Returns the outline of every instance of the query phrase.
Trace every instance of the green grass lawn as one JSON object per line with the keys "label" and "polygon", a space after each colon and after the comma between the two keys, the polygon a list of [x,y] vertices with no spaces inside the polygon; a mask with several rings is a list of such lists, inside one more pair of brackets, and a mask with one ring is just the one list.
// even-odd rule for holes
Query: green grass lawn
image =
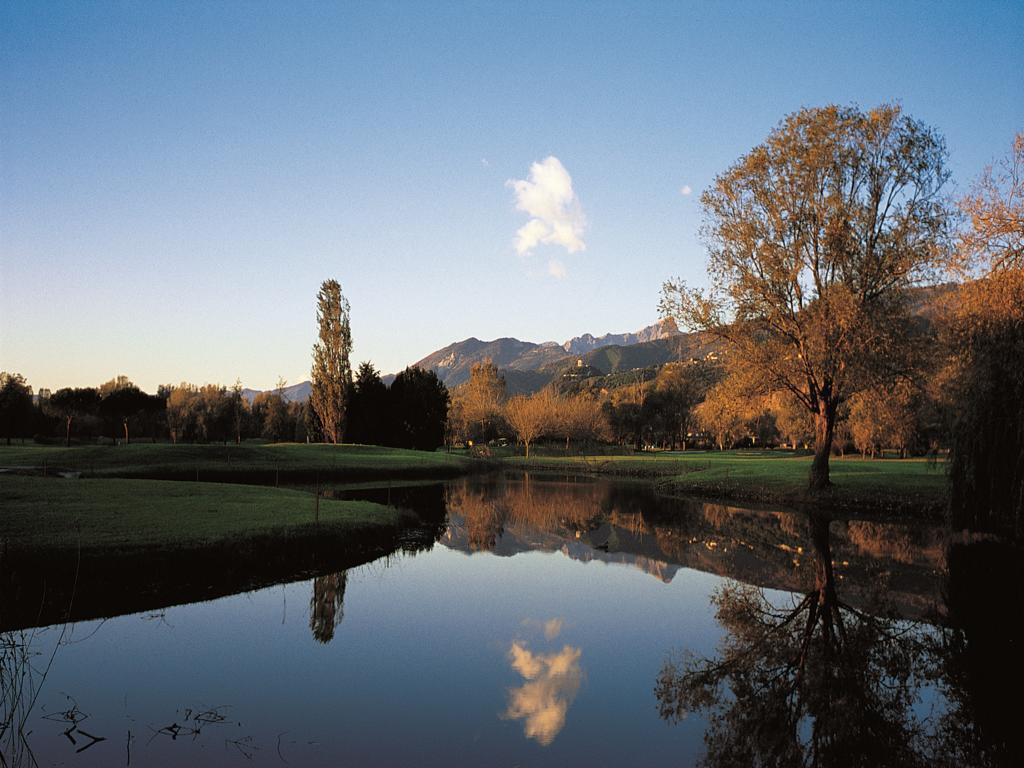
{"label": "green grass lawn", "polygon": [[304,480],[311,480],[316,472],[327,478],[445,477],[466,473],[479,466],[479,462],[464,456],[361,445],[294,444],[244,444],[240,445],[154,444],[137,444],[114,446],[86,446],[69,448],[33,445],[0,446],[0,468],[45,468],[49,471],[71,470],[89,477],[155,478],[205,480],[233,480],[263,484],[275,482],[279,472],[282,480],[302,475]]}
{"label": "green grass lawn", "polygon": [[0,475],[0,552],[69,551],[81,550],[89,555],[119,555],[143,550],[184,551],[259,537],[286,537],[324,533],[354,535],[396,527],[402,522],[402,513],[393,508],[362,501],[319,500],[319,525],[315,524],[315,496],[305,492],[248,485],[115,479],[69,479]]}
{"label": "green grass lawn", "polygon": [[[760,501],[797,503],[808,501],[807,490],[811,458],[782,451],[726,451],[722,452],[681,452],[642,453],[618,456],[532,456],[528,462],[521,456],[501,459],[505,466],[559,471],[610,474],[652,478],[662,491],[680,494],[693,494]],[[947,483],[944,464],[921,459],[864,459],[852,456],[830,460],[833,490],[819,501],[825,505],[851,511],[858,509],[882,511],[937,514],[943,509],[947,495]]]}

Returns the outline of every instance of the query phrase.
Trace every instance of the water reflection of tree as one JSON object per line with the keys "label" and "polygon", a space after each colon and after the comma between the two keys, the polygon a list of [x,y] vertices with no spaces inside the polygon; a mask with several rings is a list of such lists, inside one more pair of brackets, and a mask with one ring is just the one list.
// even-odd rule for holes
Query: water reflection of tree
{"label": "water reflection of tree", "polygon": [[313,584],[313,592],[310,605],[310,628],[315,639],[322,644],[330,643],[334,636],[335,628],[340,625],[344,614],[344,600],[347,578],[347,570],[315,578]]}
{"label": "water reflection of tree", "polygon": [[551,532],[562,531],[585,531],[596,524],[598,519],[607,512],[607,493],[601,486],[535,480],[526,475],[522,482],[500,482],[490,485],[462,483],[453,485],[449,490],[448,507],[450,511],[463,516],[471,549],[478,551],[491,551],[506,530],[513,529]]}
{"label": "water reflection of tree", "polygon": [[885,618],[879,610],[860,611],[840,599],[833,570],[827,519],[814,515],[809,530],[815,556],[814,585],[796,605],[781,609],[756,588],[731,583],[716,592],[717,617],[726,631],[718,659],[687,658],[666,662],[657,679],[656,692],[662,717],[674,722],[697,710],[709,716],[705,765],[927,765],[929,738],[912,708],[926,676],[930,633],[918,626]]}

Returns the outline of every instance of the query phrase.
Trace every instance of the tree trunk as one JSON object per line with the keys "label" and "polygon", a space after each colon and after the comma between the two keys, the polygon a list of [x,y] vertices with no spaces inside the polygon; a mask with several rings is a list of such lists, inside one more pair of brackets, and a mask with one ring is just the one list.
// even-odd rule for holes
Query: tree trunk
{"label": "tree trunk", "polygon": [[70,448],[70,434],[72,422],[72,417],[68,416],[66,419],[66,447]]}
{"label": "tree trunk", "polygon": [[528,461],[529,455],[529,448],[530,444],[529,441],[524,440],[525,454],[525,459],[527,459]]}
{"label": "tree trunk", "polygon": [[835,579],[833,567],[833,560],[830,547],[830,536],[829,532],[830,518],[826,515],[818,511],[812,511],[810,517],[810,530],[812,546],[815,557],[815,576],[816,588],[819,594],[819,604],[822,608],[835,606],[838,601],[835,588]]}
{"label": "tree trunk", "polygon": [[124,435],[126,444],[130,444],[128,419],[125,419],[123,424],[124,428]]}
{"label": "tree trunk", "polygon": [[830,487],[829,460],[830,456],[835,418],[835,408],[823,404],[821,411],[815,415],[815,451],[811,467],[809,487],[811,491],[820,491]]}

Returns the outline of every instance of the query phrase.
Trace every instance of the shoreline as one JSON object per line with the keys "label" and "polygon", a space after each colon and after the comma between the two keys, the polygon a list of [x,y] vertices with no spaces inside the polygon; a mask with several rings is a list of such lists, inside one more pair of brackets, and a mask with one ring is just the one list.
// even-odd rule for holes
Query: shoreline
{"label": "shoreline", "polygon": [[[833,487],[823,494],[810,496],[806,488],[806,476],[786,464],[793,462],[800,469],[809,463],[809,458],[703,454],[667,457],[625,456],[570,456],[506,457],[498,460],[505,469],[523,471],[638,480],[649,484],[659,494],[672,497],[781,506],[800,511],[820,510],[836,517],[886,517],[912,522],[935,523],[945,521],[948,499],[943,468],[929,466],[925,460],[867,460],[856,458],[835,460],[832,465]],[[845,471],[851,469],[889,470],[899,462],[912,468],[906,475],[889,477],[874,485]],[[785,467],[785,472],[770,471]]]}
{"label": "shoreline", "polygon": [[193,602],[362,565],[398,551],[414,551],[432,544],[436,525],[409,510],[363,501],[320,498],[306,491],[245,485],[122,479],[69,479],[0,475],[4,514],[0,519],[0,632],[162,608],[184,602]]}

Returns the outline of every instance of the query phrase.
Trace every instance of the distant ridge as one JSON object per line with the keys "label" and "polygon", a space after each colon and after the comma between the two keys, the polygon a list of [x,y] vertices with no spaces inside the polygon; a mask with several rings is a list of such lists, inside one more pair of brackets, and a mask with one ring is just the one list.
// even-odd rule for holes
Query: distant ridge
{"label": "distant ridge", "polygon": [[[582,356],[586,362],[607,373],[620,368],[613,360],[622,359],[622,354],[606,355],[601,364],[594,364],[589,358],[592,353],[602,349],[635,347],[684,337],[672,319],[666,319],[632,333],[608,334],[598,337],[588,333],[574,337],[561,344],[554,342],[534,343],[506,337],[490,341],[483,341],[473,337],[449,345],[423,358],[413,365],[434,371],[450,389],[467,381],[473,365],[488,359],[504,372],[510,393],[531,392],[543,387],[555,376]],[[650,357],[653,362],[645,364],[660,364],[674,358],[666,346],[650,355],[632,355],[631,357]]]}
{"label": "distant ridge", "polygon": [[[510,393],[529,393],[538,391],[582,356],[585,363],[606,373],[628,368],[662,364],[681,355],[679,342],[691,336],[679,332],[674,321],[669,318],[632,333],[608,334],[597,336],[587,333],[560,343],[549,341],[540,343],[528,342],[509,337],[486,341],[472,337],[448,345],[415,362],[413,366],[433,371],[450,389],[468,381],[473,364],[489,359],[503,372]],[[287,402],[303,402],[310,396],[311,382],[305,381],[285,388],[282,393]],[[251,403],[262,390],[243,389],[243,396]],[[390,386],[395,374],[382,375],[383,382]]]}
{"label": "distant ridge", "polygon": [[[509,394],[532,393],[544,387],[579,361],[603,374],[662,365],[672,361],[700,358],[719,350],[719,343],[706,333],[682,333],[670,317],[635,332],[595,336],[589,333],[574,337],[561,344],[550,341],[539,343],[527,342],[508,337],[485,341],[473,337],[453,343],[426,356],[412,365],[433,371],[450,389],[468,381],[472,366],[487,359],[492,360],[505,377]],[[935,286],[912,288],[908,293],[911,314],[931,323],[943,302],[956,290],[952,283]],[[284,398],[291,403],[308,400],[311,388],[309,380],[284,388]],[[244,388],[243,395],[251,402],[260,391]],[[389,387],[396,374],[386,374],[381,378]]]}
{"label": "distant ridge", "polygon": [[635,333],[613,334],[606,334],[600,337],[595,337],[590,334],[574,337],[560,346],[569,354],[580,354],[598,348],[611,345],[628,346],[671,337],[680,334],[674,318],[665,318],[657,323],[647,327]]}

